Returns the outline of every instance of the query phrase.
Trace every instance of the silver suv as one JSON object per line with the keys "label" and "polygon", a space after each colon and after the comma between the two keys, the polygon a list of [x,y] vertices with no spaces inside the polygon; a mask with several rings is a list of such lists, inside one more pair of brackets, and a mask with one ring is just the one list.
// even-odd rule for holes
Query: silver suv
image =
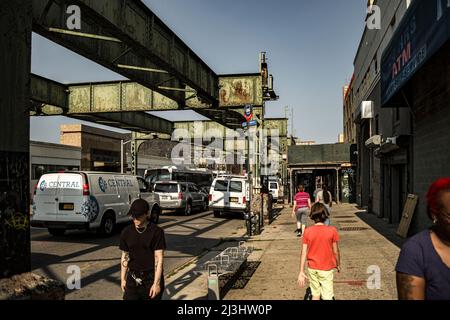
{"label": "silver suv", "polygon": [[196,184],[187,182],[167,181],[159,181],[154,184],[153,191],[159,195],[161,209],[166,210],[174,210],[182,212],[186,215],[190,215],[194,208],[204,211],[208,210],[208,195],[201,190]]}

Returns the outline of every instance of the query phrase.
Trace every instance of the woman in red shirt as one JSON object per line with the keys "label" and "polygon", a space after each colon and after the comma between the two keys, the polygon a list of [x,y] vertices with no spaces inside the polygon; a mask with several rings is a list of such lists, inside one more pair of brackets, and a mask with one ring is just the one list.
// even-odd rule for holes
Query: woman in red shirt
{"label": "woman in red shirt", "polygon": [[297,224],[297,228],[295,231],[298,237],[301,237],[306,227],[307,218],[311,207],[311,202],[309,193],[304,192],[304,186],[299,184],[298,189],[298,193],[294,197],[294,204],[292,213],[292,217],[296,216]]}

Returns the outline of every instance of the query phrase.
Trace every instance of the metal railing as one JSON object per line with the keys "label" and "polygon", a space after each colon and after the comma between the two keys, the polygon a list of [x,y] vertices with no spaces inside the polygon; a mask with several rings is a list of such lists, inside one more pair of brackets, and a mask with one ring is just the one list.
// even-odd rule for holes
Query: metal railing
{"label": "metal railing", "polygon": [[231,281],[235,275],[239,273],[239,272],[246,263],[248,257],[253,250],[253,248],[244,246],[245,242],[241,241],[237,247],[229,247],[213,258],[203,264],[203,270],[208,272],[208,300],[220,300],[222,297],[222,290],[227,286],[227,282]]}

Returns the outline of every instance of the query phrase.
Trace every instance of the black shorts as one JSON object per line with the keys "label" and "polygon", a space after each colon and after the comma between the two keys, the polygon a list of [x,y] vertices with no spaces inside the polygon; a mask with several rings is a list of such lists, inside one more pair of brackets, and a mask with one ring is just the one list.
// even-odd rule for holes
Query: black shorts
{"label": "black shorts", "polygon": [[[154,271],[150,272],[136,272],[128,271],[126,279],[126,286],[123,298],[125,300],[161,300],[164,290],[164,286],[165,286],[163,277],[161,278],[160,285],[161,290],[159,294],[154,298],[150,299],[149,293],[154,281]],[[142,284],[138,285],[135,280],[132,276],[132,274],[141,279],[142,279]]]}

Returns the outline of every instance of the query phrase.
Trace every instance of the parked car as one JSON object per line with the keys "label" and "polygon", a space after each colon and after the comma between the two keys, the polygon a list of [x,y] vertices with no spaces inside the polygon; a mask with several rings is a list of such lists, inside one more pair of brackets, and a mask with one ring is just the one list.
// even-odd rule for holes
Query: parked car
{"label": "parked car", "polygon": [[154,184],[153,189],[155,193],[159,195],[161,208],[165,210],[175,210],[183,212],[186,215],[190,215],[194,209],[200,209],[205,212],[208,208],[208,195],[201,190],[196,184],[187,182],[167,181],[159,181]]}
{"label": "parked car", "polygon": [[269,181],[269,192],[272,196],[273,197],[273,201],[275,204],[278,200],[279,196],[279,183],[274,181]]}
{"label": "parked car", "polygon": [[31,226],[47,228],[51,235],[63,235],[66,230],[72,229],[87,230],[96,229],[100,234],[108,236],[114,232],[116,224],[129,222],[131,218],[128,215],[131,204],[135,199],[141,198],[147,200],[150,206],[151,219],[156,223],[158,222],[160,210],[159,198],[157,194],[148,192],[148,185],[143,178],[131,175],[96,172],[65,172],[44,174],[39,180],[34,191],[31,221]]}
{"label": "parked car", "polygon": [[244,214],[247,210],[247,199],[249,199],[249,188],[247,178],[243,176],[220,176],[214,180],[209,193],[209,206],[213,211],[215,217],[219,217],[225,213],[240,213]]}

